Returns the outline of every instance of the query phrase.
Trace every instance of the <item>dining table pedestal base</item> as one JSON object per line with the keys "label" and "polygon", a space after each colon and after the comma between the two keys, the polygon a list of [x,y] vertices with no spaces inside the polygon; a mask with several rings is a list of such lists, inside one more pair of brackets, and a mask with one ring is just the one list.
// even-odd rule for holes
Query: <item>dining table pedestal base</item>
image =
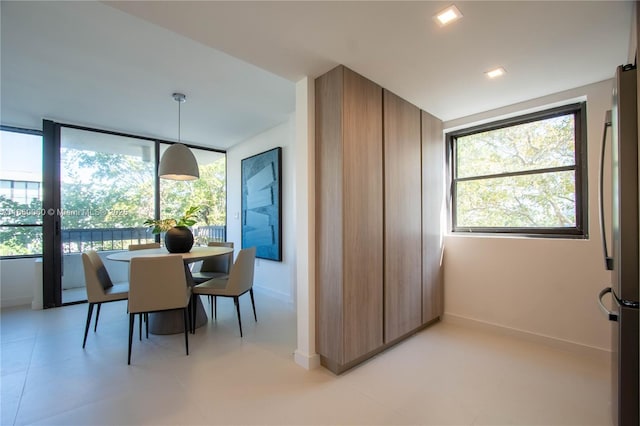
{"label": "dining table pedestal base", "polygon": [[[149,313],[149,332],[158,335],[184,333],[184,325],[183,312],[179,310]],[[197,246],[192,248],[189,252],[183,253],[179,253],[182,257],[184,263],[185,275],[187,286],[192,287],[195,285],[191,272],[190,264],[213,257],[233,253],[233,248],[229,247],[209,246]],[[137,257],[156,256],[175,256],[176,254],[169,253],[166,248],[154,248],[152,249],[147,249],[128,251],[119,251],[106,256],[110,260],[124,262],[130,262],[132,258]],[[208,321],[207,314],[199,297],[195,297],[196,320],[195,328],[204,326]]]}
{"label": "dining table pedestal base", "polygon": [[[184,331],[184,316],[182,310],[172,310],[170,311],[166,311],[151,313],[149,315],[149,333],[157,335],[163,335],[183,333]],[[196,320],[195,329],[204,326],[209,321],[203,305],[199,297],[195,297],[196,315]]]}

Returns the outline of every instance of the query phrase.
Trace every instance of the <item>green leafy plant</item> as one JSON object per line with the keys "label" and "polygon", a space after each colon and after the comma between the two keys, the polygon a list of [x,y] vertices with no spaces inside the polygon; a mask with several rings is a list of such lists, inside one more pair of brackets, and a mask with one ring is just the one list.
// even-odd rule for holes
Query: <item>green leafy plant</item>
{"label": "green leafy plant", "polygon": [[200,209],[200,206],[192,206],[185,211],[184,215],[178,218],[156,219],[146,219],[143,224],[151,229],[153,234],[156,234],[168,231],[170,228],[178,226],[193,226],[197,221],[197,214]]}

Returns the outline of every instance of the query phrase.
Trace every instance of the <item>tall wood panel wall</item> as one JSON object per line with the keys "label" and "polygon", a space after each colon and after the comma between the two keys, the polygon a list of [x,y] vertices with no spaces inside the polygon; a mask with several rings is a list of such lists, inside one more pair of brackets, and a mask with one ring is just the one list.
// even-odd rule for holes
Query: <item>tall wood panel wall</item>
{"label": "tall wood panel wall", "polygon": [[422,294],[421,205],[421,134],[420,109],[385,89],[383,93],[384,155],[384,238],[384,261],[385,343],[393,341],[419,327],[422,322]]}
{"label": "tall wood panel wall", "polygon": [[441,121],[344,66],[338,66],[316,80],[316,300],[317,348],[323,365],[336,373],[340,373],[415,332],[442,314],[441,245],[440,213],[443,179],[443,146]]}

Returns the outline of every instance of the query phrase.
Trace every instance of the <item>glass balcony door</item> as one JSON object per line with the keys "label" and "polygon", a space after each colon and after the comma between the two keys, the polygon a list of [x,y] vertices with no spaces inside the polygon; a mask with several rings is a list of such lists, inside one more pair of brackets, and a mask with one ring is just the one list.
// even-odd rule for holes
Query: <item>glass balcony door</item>
{"label": "glass balcony door", "polygon": [[[170,144],[164,142],[122,134],[61,124],[43,120],[43,193],[42,208],[46,213],[43,218],[43,292],[44,306],[48,308],[86,300],[81,253],[90,250],[96,250],[102,258],[115,250],[126,250],[130,244],[161,241],[161,235],[154,235],[143,224],[146,219],[180,217],[190,206],[200,206],[197,223],[193,228],[196,244],[206,245],[208,241],[226,241],[226,152],[190,147],[198,162],[201,176],[198,181],[180,182],[161,180],[157,177],[157,167],[161,155]],[[125,281],[129,278],[127,265],[106,260],[105,264],[113,282]]]}
{"label": "glass balcony door", "polygon": [[[152,242],[156,238],[143,225],[144,219],[155,217],[155,141],[69,127],[60,127],[60,209],[57,213],[60,220],[60,232],[62,251],[62,304],[86,300],[86,296],[81,253],[88,250],[97,250],[102,257],[114,250],[126,250],[129,244]],[[114,282],[128,280],[126,265],[104,262]]]}

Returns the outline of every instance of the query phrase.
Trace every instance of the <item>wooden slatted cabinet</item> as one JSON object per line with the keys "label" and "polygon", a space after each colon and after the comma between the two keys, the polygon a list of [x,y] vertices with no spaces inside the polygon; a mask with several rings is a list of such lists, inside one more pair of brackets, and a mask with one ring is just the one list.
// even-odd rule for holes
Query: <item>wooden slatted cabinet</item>
{"label": "wooden slatted cabinet", "polygon": [[384,227],[385,231],[384,256],[384,304],[385,343],[389,343],[417,329],[422,323],[422,246],[421,231],[422,225],[421,186],[421,136],[420,109],[405,100],[384,89],[384,139],[384,171],[385,193],[384,199],[385,211]]}
{"label": "wooden slatted cabinet", "polygon": [[338,374],[424,327],[442,314],[442,239],[441,216],[444,200],[443,195],[444,147],[441,121],[344,66],[338,66],[316,80],[316,346],[323,365]]}
{"label": "wooden slatted cabinet", "polygon": [[317,349],[325,366],[337,374],[383,345],[383,175],[382,152],[382,88],[343,66],[339,66],[316,80],[316,257]]}

